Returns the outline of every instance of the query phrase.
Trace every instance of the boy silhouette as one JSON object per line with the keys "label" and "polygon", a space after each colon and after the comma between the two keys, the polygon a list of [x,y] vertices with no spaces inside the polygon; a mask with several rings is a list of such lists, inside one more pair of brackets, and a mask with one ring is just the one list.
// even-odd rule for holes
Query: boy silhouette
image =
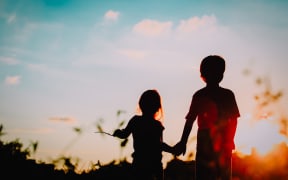
{"label": "boy silhouette", "polygon": [[196,152],[196,165],[195,178],[198,180],[230,180],[232,177],[232,167],[231,162],[232,152],[235,147],[234,140],[237,124],[237,120],[240,115],[234,94],[230,89],[223,88],[218,84],[222,81],[225,69],[225,61],[221,56],[215,55],[210,55],[203,59],[200,65],[200,71],[201,77],[206,84],[206,86],[194,93],[190,106],[190,108],[185,118],[186,120],[181,139],[174,147],[176,155],[185,154],[187,141],[194,122],[197,119],[198,126]]}

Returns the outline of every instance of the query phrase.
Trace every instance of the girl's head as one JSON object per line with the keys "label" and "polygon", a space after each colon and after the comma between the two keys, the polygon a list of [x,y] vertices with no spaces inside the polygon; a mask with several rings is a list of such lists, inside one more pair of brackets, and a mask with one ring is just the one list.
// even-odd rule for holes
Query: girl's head
{"label": "girl's head", "polygon": [[224,72],[225,70],[225,61],[221,56],[215,55],[212,55],[205,57],[202,61],[200,65],[200,70],[201,76],[206,83],[219,83],[222,81]]}
{"label": "girl's head", "polygon": [[[140,110],[141,110],[143,115],[152,116],[156,119],[158,119],[157,115],[158,116],[159,115],[160,120],[162,116],[162,108],[161,99],[160,95],[157,90],[153,89],[148,89],[150,90],[146,90],[141,96],[139,100],[139,104]],[[159,113],[161,114],[158,114]]]}

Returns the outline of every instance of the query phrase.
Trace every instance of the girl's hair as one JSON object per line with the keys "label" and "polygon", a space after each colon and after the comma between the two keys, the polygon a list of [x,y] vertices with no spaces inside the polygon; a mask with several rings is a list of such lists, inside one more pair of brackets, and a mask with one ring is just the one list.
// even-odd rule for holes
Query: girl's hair
{"label": "girl's hair", "polygon": [[201,77],[207,82],[214,82],[218,83],[222,81],[224,72],[225,70],[225,61],[221,56],[215,55],[211,55],[206,57],[201,61],[200,68]]}
{"label": "girl's hair", "polygon": [[163,114],[162,108],[161,99],[160,95],[157,90],[153,89],[148,89],[150,90],[146,90],[141,96],[139,100],[139,104],[140,110],[141,110],[143,115],[153,116],[157,120],[162,118]]}

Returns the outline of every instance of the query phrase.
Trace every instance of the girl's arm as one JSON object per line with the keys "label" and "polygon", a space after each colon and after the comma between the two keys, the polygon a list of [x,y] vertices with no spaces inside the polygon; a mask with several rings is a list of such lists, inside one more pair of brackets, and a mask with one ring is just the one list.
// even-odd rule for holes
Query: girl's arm
{"label": "girl's arm", "polygon": [[113,134],[113,136],[123,139],[127,138],[130,134],[131,133],[129,133],[124,129],[116,129]]}
{"label": "girl's arm", "polygon": [[128,123],[128,125],[123,129],[116,129],[112,135],[119,138],[124,139],[128,137],[132,132],[134,121],[133,119],[135,118],[132,118]]}

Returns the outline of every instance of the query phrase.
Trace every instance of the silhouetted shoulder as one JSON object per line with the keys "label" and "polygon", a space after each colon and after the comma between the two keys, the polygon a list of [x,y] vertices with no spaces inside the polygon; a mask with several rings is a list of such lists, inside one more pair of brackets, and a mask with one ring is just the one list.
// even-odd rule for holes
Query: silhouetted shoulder
{"label": "silhouetted shoulder", "polygon": [[128,125],[132,126],[134,124],[142,117],[138,115],[135,115],[129,120]]}
{"label": "silhouetted shoulder", "polygon": [[236,100],[234,93],[231,89],[223,88],[222,87],[218,90],[220,91],[218,95],[219,95],[219,97],[214,99],[217,99],[217,104],[219,104],[223,112],[223,116],[230,117],[239,117],[240,115],[240,114]]}
{"label": "silhouetted shoulder", "polygon": [[185,116],[188,118],[193,117],[197,114],[206,112],[208,107],[209,110],[214,109],[211,107],[216,107],[218,112],[220,112],[226,117],[239,117],[240,115],[237,103],[236,102],[235,96],[232,90],[218,86],[219,87],[207,87],[207,86],[201,89],[200,89],[194,93],[192,100],[192,104],[191,104],[189,116]]}
{"label": "silhouetted shoulder", "polygon": [[164,127],[161,122],[156,120],[152,118],[148,118],[144,116],[136,115],[132,117],[129,122],[130,126],[135,127],[137,127],[144,130],[146,128],[150,129],[153,128],[157,128],[163,130],[164,128]]}
{"label": "silhouetted shoulder", "polygon": [[205,88],[206,87],[202,88],[196,91],[193,95],[193,97],[195,97],[199,96],[205,92]]}
{"label": "silhouetted shoulder", "polygon": [[234,98],[234,92],[230,89],[225,88],[221,87],[219,88],[221,92],[225,95],[233,96]]}
{"label": "silhouetted shoulder", "polygon": [[230,96],[234,97],[234,92],[230,89],[221,87],[213,88],[207,87],[205,87],[200,89],[194,93],[193,97],[198,97],[205,96],[205,97],[210,95],[214,96],[212,95],[219,96],[227,96],[232,97]]}

